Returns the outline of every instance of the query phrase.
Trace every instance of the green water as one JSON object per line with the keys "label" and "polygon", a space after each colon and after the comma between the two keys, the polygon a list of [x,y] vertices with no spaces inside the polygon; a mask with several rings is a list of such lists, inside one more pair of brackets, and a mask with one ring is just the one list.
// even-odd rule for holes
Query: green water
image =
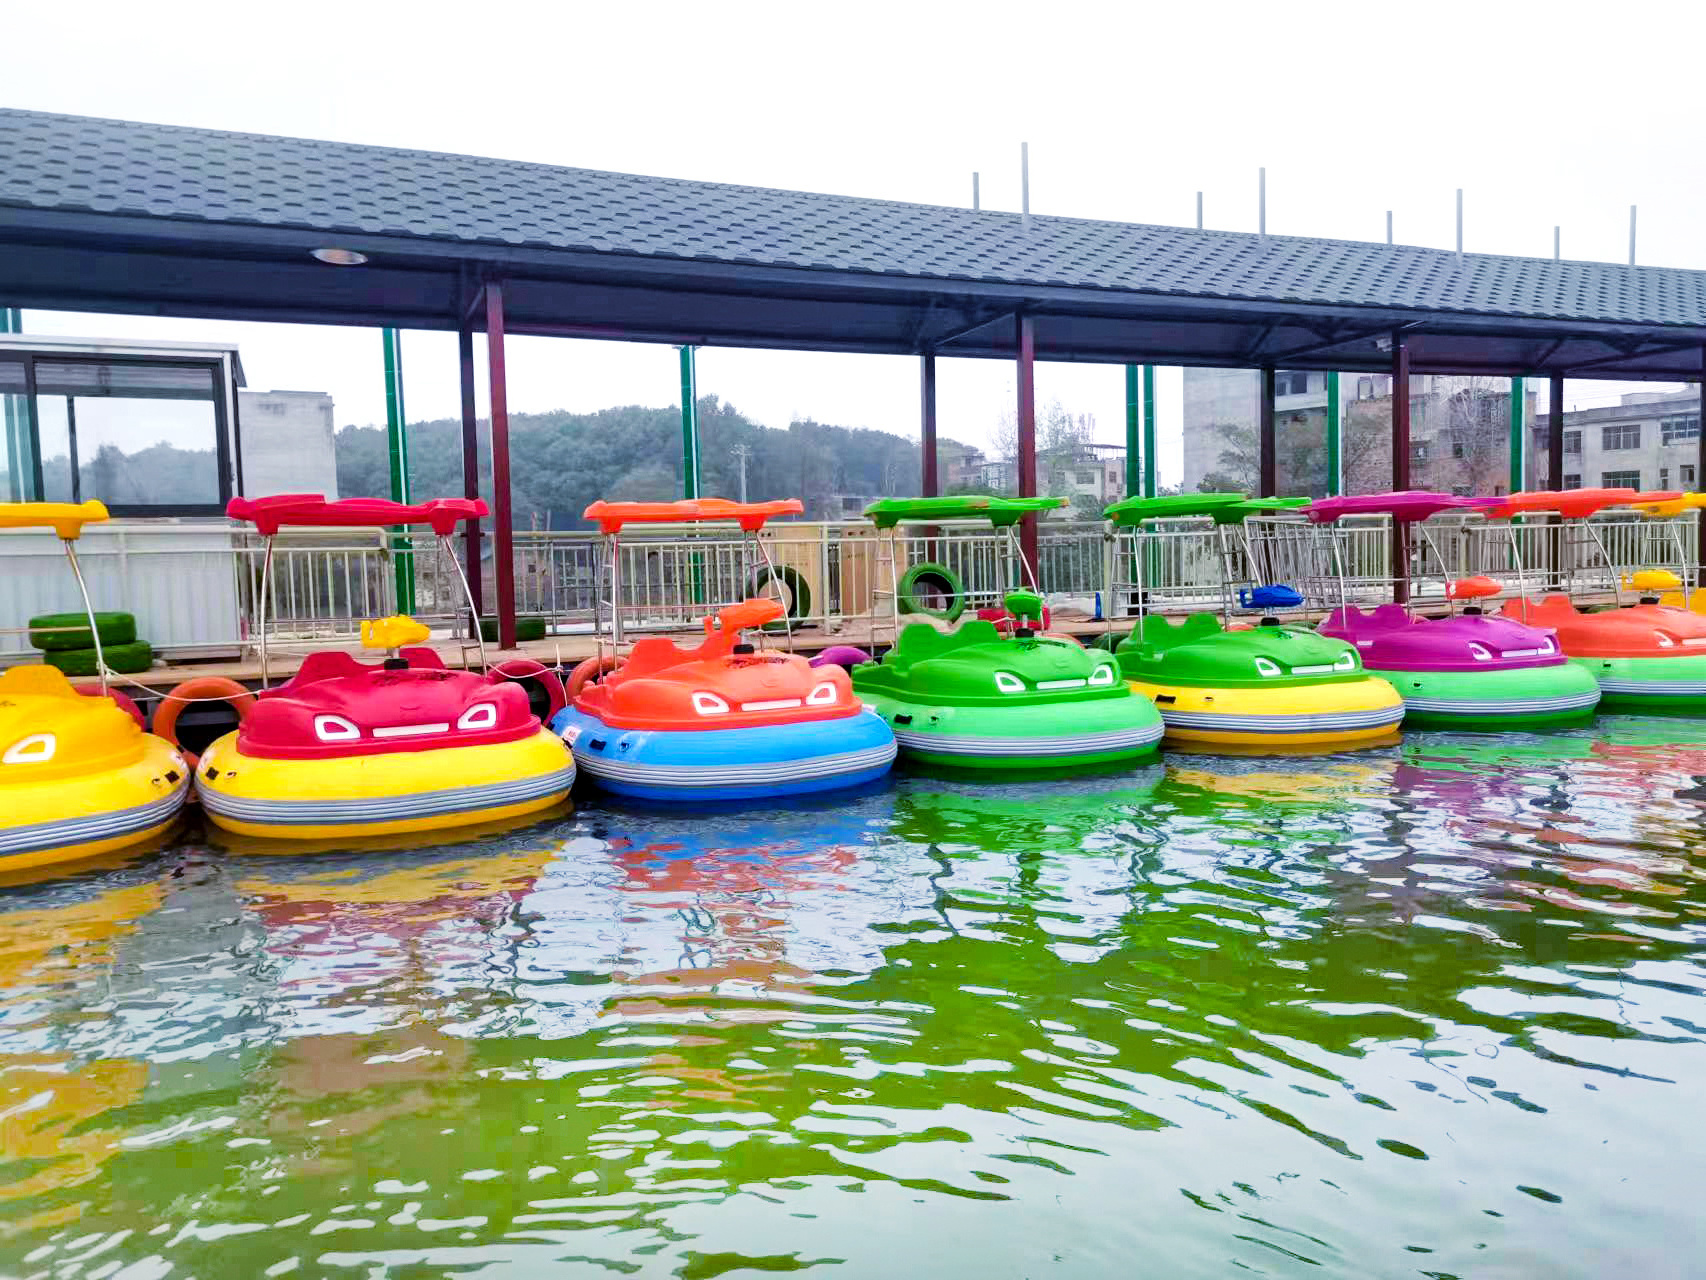
{"label": "green water", "polygon": [[1116,779],[995,787],[907,778],[861,798],[758,813],[666,817],[596,806],[517,832],[432,850],[260,858],[196,837],[150,857],[0,890],[0,1274],[54,1277],[756,1276],[790,1269],[840,1277],[1215,1276],[1678,1277],[1706,1273],[1699,1232],[1706,919],[1700,848],[1706,802],[1706,725],[1608,717],[1591,732],[1505,739],[1424,735],[1364,755],[1271,761],[1179,756]]}

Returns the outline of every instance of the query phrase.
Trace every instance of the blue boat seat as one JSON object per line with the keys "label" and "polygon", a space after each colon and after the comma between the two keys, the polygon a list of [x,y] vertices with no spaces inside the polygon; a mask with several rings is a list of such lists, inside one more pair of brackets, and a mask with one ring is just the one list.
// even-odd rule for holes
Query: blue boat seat
{"label": "blue boat seat", "polygon": [[1303,596],[1292,586],[1281,584],[1271,584],[1250,588],[1242,588],[1237,592],[1240,606],[1247,609],[1287,609],[1301,607],[1304,601]]}

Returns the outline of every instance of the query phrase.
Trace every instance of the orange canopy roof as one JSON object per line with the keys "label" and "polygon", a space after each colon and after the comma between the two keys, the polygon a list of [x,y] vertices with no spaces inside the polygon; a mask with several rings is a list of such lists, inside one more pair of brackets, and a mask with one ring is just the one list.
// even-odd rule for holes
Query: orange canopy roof
{"label": "orange canopy roof", "polygon": [[617,533],[627,523],[676,523],[730,521],[738,523],[741,529],[748,532],[757,531],[770,517],[803,514],[803,506],[799,500],[792,499],[753,503],[740,503],[718,498],[702,498],[659,503],[597,501],[585,509],[584,518],[597,521],[601,532],[607,534]]}
{"label": "orange canopy roof", "polygon": [[1599,488],[1550,491],[1522,491],[1508,495],[1502,504],[1486,512],[1489,518],[1504,518],[1527,513],[1555,513],[1569,519],[1584,519],[1608,507],[1628,505],[1640,498],[1653,498],[1658,495],[1640,495],[1632,488]]}

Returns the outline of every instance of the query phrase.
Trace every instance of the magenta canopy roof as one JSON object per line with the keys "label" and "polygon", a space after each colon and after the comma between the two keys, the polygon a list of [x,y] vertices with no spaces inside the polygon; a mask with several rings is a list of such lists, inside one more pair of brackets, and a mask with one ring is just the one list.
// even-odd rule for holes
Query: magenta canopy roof
{"label": "magenta canopy roof", "polygon": [[1494,497],[1461,496],[1421,490],[1407,490],[1391,493],[1341,496],[1318,499],[1301,510],[1314,523],[1330,523],[1344,516],[1363,514],[1385,514],[1400,522],[1423,520],[1444,510],[1461,510],[1484,511],[1500,505],[1502,499]]}
{"label": "magenta canopy roof", "polygon": [[450,534],[461,521],[487,516],[488,509],[484,499],[435,499],[410,505],[376,498],[355,498],[329,502],[320,494],[282,494],[250,499],[241,497],[231,499],[226,508],[230,518],[252,522],[261,533],[271,537],[284,527],[382,527],[426,524],[441,536]]}

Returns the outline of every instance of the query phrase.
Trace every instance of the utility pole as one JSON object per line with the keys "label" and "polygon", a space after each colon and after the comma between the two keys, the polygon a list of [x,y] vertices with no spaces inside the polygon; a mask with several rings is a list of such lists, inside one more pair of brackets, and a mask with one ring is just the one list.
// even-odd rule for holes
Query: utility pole
{"label": "utility pole", "polygon": [[739,501],[743,504],[747,502],[747,462],[750,452],[749,447],[744,444],[738,444],[730,450],[739,461]]}

